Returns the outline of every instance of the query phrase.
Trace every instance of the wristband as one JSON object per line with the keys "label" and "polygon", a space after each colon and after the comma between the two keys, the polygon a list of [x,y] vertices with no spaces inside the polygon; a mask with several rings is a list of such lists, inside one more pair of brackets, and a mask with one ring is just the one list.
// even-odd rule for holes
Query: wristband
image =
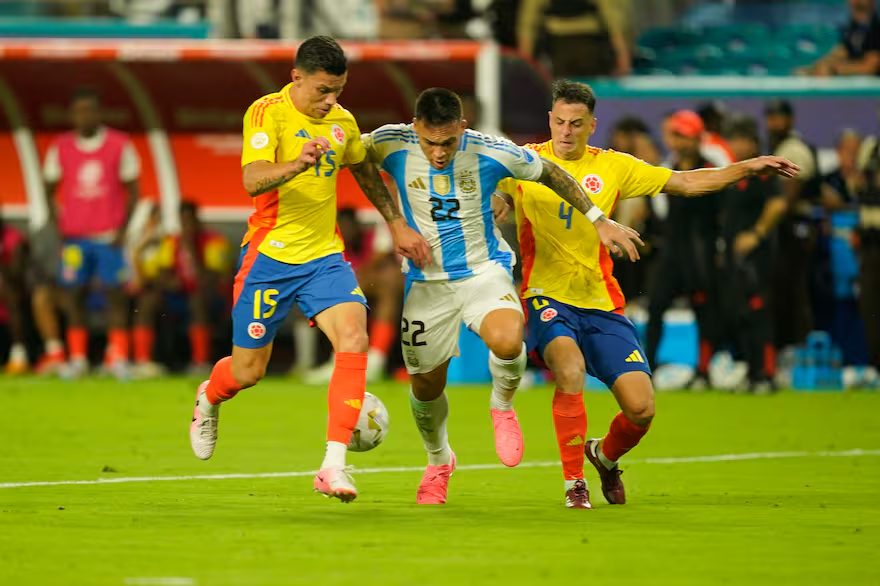
{"label": "wristband", "polygon": [[604,218],[604,214],[598,206],[592,206],[585,214],[586,217],[591,223],[595,223],[599,218]]}

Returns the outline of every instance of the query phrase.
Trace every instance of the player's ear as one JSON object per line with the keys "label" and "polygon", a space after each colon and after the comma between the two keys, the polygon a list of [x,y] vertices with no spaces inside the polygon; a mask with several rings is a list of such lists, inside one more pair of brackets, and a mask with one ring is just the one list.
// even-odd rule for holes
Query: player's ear
{"label": "player's ear", "polygon": [[597,126],[597,117],[593,116],[590,123],[590,130],[589,135],[591,136],[595,133]]}
{"label": "player's ear", "polygon": [[301,81],[302,77],[301,73],[294,67],[295,68],[292,68],[290,73],[291,75],[291,81],[295,82]]}
{"label": "player's ear", "polygon": [[468,124],[467,120],[463,118],[462,119],[460,122],[460,127],[463,131],[464,130],[467,128]]}

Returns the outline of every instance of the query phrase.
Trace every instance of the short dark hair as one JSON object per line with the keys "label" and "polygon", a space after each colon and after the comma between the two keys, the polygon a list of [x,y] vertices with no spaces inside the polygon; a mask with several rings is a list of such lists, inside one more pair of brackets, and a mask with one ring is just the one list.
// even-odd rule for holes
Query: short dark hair
{"label": "short dark hair", "polygon": [[75,88],[70,97],[70,105],[81,100],[89,100],[98,105],[100,104],[100,96],[97,90],[94,88],[86,86],[82,86]]}
{"label": "short dark hair", "polygon": [[564,103],[575,104],[579,103],[586,105],[591,114],[595,111],[596,97],[591,87],[587,84],[564,79],[560,79],[553,82],[552,87],[552,101],[551,106],[561,99]]}
{"label": "short dark hair", "polygon": [[430,88],[423,91],[417,98],[415,106],[415,118],[429,126],[441,126],[452,123],[459,122],[462,118],[462,103],[460,97],[453,91],[443,88]]}
{"label": "short dark hair", "polygon": [[182,215],[190,212],[193,216],[198,216],[198,208],[195,202],[185,199],[180,202],[179,209],[179,214]]}
{"label": "short dark hair", "polygon": [[294,64],[295,68],[302,70],[309,74],[321,71],[334,75],[343,75],[347,70],[347,59],[340,45],[332,38],[328,36],[313,36],[302,43],[297,50]]}

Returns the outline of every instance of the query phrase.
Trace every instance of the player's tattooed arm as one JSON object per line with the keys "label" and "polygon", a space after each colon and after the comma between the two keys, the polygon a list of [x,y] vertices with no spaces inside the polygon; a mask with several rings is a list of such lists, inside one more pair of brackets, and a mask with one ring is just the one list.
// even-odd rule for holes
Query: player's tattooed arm
{"label": "player's tattooed arm", "polygon": [[432,263],[431,249],[424,237],[408,225],[401,213],[397,200],[389,192],[374,162],[368,157],[362,161],[349,167],[355,179],[367,197],[381,214],[388,224],[395,247],[395,252],[404,256],[411,260],[419,267],[424,267]]}
{"label": "player's tattooed arm", "polygon": [[315,165],[324,152],[330,148],[329,141],[323,137],[318,137],[304,144],[299,156],[293,161],[281,163],[266,161],[255,161],[248,164],[243,168],[243,184],[250,196],[254,197],[273,190]]}
{"label": "player's tattooed arm", "polygon": [[376,166],[368,157],[361,162],[349,167],[356,181],[370,201],[388,223],[402,217],[397,201],[390,194]]}
{"label": "player's tattooed arm", "polygon": [[551,161],[542,158],[543,170],[539,182],[545,185],[583,214],[587,214],[590,209],[596,206],[584,191],[576,179],[561,167]]}

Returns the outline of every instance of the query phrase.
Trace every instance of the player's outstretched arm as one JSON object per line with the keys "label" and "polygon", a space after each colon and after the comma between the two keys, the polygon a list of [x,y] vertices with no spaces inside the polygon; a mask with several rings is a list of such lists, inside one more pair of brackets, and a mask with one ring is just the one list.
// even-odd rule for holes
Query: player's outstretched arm
{"label": "player's outstretched arm", "polygon": [[407,224],[400,211],[397,201],[389,192],[375,164],[368,157],[359,163],[350,165],[350,169],[355,179],[367,197],[381,214],[388,224],[395,246],[395,252],[409,258],[420,268],[431,264],[432,257],[430,246],[424,238]]}
{"label": "player's outstretched arm", "polygon": [[614,254],[626,254],[631,261],[637,261],[640,257],[636,244],[644,245],[639,236],[638,232],[631,228],[622,225],[606,217],[599,207],[594,204],[575,178],[562,168],[549,160],[542,158],[543,170],[539,181],[551,189],[589,219],[598,232],[601,242]]}
{"label": "player's outstretched arm", "polygon": [[294,161],[277,163],[261,160],[255,161],[248,164],[243,168],[243,183],[248,194],[254,197],[273,190],[315,165],[318,159],[322,156],[323,152],[330,149],[329,141],[323,137],[318,137],[305,143],[298,158]]}
{"label": "player's outstretched arm", "polygon": [[786,178],[793,178],[799,173],[800,169],[797,165],[785,158],[776,156],[760,156],[733,164],[723,168],[673,172],[669,179],[664,187],[664,191],[669,194],[690,197],[697,197],[717,192],[749,176],[772,172]]}

